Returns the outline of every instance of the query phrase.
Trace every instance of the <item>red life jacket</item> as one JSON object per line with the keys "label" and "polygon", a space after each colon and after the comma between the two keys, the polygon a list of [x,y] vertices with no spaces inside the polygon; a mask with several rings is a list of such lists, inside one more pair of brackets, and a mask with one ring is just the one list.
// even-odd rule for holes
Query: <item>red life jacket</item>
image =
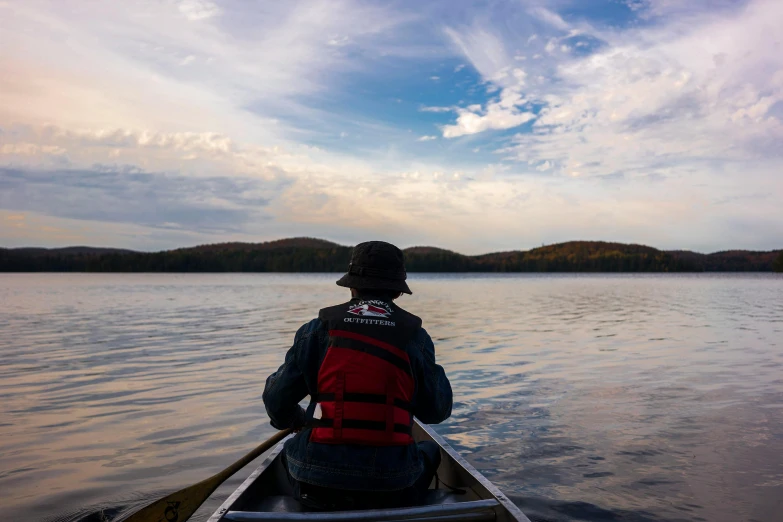
{"label": "red life jacket", "polygon": [[406,347],[421,326],[421,320],[393,304],[382,301],[354,299],[350,302],[321,310],[318,317],[328,326],[329,344],[318,374],[318,391],[313,400],[321,405],[321,418],[311,432],[310,441],[329,444],[356,444],[382,446],[407,445],[414,442],[410,432],[413,422],[412,405],[415,383]]}

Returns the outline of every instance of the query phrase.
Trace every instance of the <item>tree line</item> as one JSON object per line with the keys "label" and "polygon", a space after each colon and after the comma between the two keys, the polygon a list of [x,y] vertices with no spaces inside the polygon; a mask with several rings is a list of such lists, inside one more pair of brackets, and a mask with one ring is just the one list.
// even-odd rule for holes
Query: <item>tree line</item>
{"label": "tree line", "polygon": [[[57,250],[35,249],[0,249],[0,271],[7,272],[344,272],[350,260],[351,248],[323,241],[297,239],[258,244],[236,243],[204,246],[151,253],[88,248],[84,247]],[[733,251],[708,254],[674,251],[663,251],[647,246],[615,243],[577,241],[523,251],[504,252],[477,256],[468,256],[436,248],[413,248],[405,250],[408,272],[691,272],[714,271],[783,271],[783,252],[761,252]]]}

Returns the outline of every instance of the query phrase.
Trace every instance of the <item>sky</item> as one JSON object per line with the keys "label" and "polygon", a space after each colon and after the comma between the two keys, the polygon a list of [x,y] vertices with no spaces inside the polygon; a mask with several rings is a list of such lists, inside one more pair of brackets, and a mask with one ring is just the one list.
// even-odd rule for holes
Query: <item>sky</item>
{"label": "sky", "polygon": [[374,1],[352,0],[0,0],[0,247],[86,245],[158,250],[226,241],[263,241],[296,236],[317,237],[348,245],[376,238],[404,246],[433,245],[468,254],[528,248],[570,240],[606,240],[709,252],[738,248],[764,251],[783,247],[783,0],[428,0]]}

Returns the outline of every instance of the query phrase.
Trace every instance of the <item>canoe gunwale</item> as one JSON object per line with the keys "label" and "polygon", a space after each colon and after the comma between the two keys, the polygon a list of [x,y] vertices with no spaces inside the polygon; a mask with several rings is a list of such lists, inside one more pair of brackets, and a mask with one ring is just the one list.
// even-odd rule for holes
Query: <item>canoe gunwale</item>
{"label": "canoe gunwale", "polygon": [[429,426],[415,419],[416,424],[424,431],[440,446],[441,450],[445,451],[457,464],[463,468],[479,482],[511,516],[522,522],[531,522],[529,518],[503,493],[488,479],[478,471],[450,446],[451,445]]}
{"label": "canoe gunwale", "polygon": [[229,497],[225,500],[214,514],[209,518],[207,522],[218,522],[223,519],[223,515],[228,512],[230,508],[239,498],[260,476],[263,472],[267,470],[283,450],[285,442],[294,436],[294,434],[290,434],[281,441],[277,445],[264,460],[261,465],[257,467]]}
{"label": "canoe gunwale", "polygon": [[[460,504],[473,504],[476,508],[471,512],[459,514],[453,512],[451,520],[482,520],[474,517],[480,516],[481,509],[486,511],[491,509],[497,514],[499,509],[505,511],[508,516],[498,518],[502,520],[515,520],[521,522],[531,522],[529,518],[490,481],[479,472],[458,453],[438,434],[428,425],[421,423],[418,419],[414,419],[415,425],[413,430],[420,429],[438,445],[443,452],[478,483],[492,498],[468,502],[460,502]],[[229,519],[224,517],[235,503],[274,462],[283,450],[285,442],[295,435],[291,434],[280,442],[263,461],[261,465],[248,476],[245,480],[222,504],[207,522],[219,522],[227,520],[274,520],[271,514],[260,514],[254,517],[253,513],[268,513],[266,512],[247,512],[235,511],[237,519],[233,516]],[[420,516],[406,516],[404,520],[439,520],[430,516],[422,515]],[[318,513],[307,513],[308,518],[302,517],[301,520],[319,520]],[[292,520],[298,519],[288,512],[287,519]],[[333,512],[329,514],[332,521],[337,513]],[[418,509],[414,508],[400,508],[404,510]],[[357,511],[352,513],[361,513]]]}
{"label": "canoe gunwale", "polygon": [[238,522],[247,521],[302,520],[329,521],[333,522],[340,521],[350,522],[414,520],[444,520],[446,516],[450,519],[456,515],[463,515],[490,514],[499,503],[494,499],[485,499],[473,501],[449,504],[407,507],[367,511],[363,510],[347,511],[299,513],[287,513],[283,516],[274,512],[253,512],[231,511],[226,514],[224,519]]}

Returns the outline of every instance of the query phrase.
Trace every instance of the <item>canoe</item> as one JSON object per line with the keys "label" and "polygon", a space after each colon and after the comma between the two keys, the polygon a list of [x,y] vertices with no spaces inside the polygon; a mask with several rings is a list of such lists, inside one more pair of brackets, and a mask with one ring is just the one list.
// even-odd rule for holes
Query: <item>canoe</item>
{"label": "canoe", "polygon": [[[284,441],[280,443],[257,469],[238,487],[212,516],[208,522],[240,521],[308,521],[331,522],[344,521],[359,522],[382,521],[428,522],[443,521],[495,521],[499,522],[530,521],[502,492],[451,448],[448,443],[430,428],[416,420],[412,432],[414,439],[418,441],[432,440],[439,445],[441,452],[441,463],[437,471],[440,487],[433,481],[423,503],[415,506],[390,509],[357,510],[333,512],[309,511],[291,496],[292,491],[280,458]],[[453,490],[443,485],[448,484]]]}

